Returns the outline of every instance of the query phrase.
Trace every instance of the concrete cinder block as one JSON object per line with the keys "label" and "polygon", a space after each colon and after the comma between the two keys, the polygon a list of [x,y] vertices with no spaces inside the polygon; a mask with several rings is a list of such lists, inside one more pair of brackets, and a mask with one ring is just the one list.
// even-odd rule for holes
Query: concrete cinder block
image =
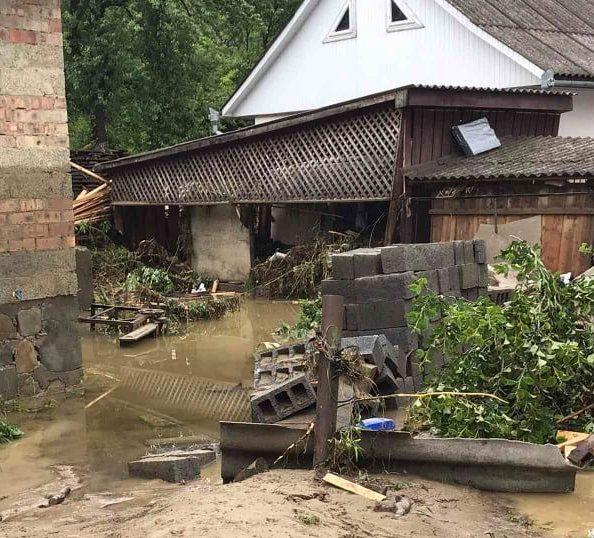
{"label": "concrete cinder block", "polygon": [[449,277],[450,291],[453,292],[459,292],[461,288],[460,287],[460,271],[459,266],[453,266],[448,268]]}
{"label": "concrete cinder block", "polygon": [[379,335],[368,335],[364,336],[359,336],[342,338],[341,343],[342,348],[353,347],[357,347],[362,358],[366,363],[375,365],[378,369],[378,372],[382,370],[385,363],[386,355],[386,349]]}
{"label": "concrete cinder block", "polygon": [[462,290],[462,296],[467,300],[472,302],[477,300],[479,296],[478,292],[478,288],[474,287],[476,288],[465,289],[467,290]]}
{"label": "concrete cinder block", "polygon": [[370,336],[379,334],[386,336],[387,340],[394,346],[398,346],[404,351],[408,352],[418,348],[418,336],[412,332],[409,328],[405,327],[396,327],[398,328],[378,329],[367,331],[359,331],[358,334],[354,334],[347,332],[343,332],[343,337]]}
{"label": "concrete cinder block", "polygon": [[382,301],[392,301],[402,299],[409,299],[414,297],[414,293],[408,287],[414,282],[415,276],[413,272],[406,272],[398,274],[381,275],[359,278],[354,281],[354,286],[356,302],[360,304],[369,302]]}
{"label": "concrete cinder block", "polygon": [[37,307],[20,310],[17,315],[18,327],[19,333],[24,337],[37,335],[42,329],[42,320],[41,309]]}
{"label": "concrete cinder block", "polygon": [[330,279],[326,279],[321,282],[321,295],[338,295],[343,297],[347,303],[354,302],[356,298],[355,287],[352,282],[354,281]]}
{"label": "concrete cinder block", "polygon": [[439,287],[439,294],[445,295],[451,290],[450,283],[450,267],[437,270],[438,279]]}
{"label": "concrete cinder block", "polygon": [[384,301],[370,302],[356,305],[355,309],[357,321],[356,323],[359,330],[368,330],[406,326],[405,309],[403,300],[396,300],[392,301]]}
{"label": "concrete cinder block", "polygon": [[428,244],[396,245],[389,246],[381,249],[382,268],[384,273],[396,273],[408,271],[423,271],[442,268],[447,266],[454,265],[454,252],[452,243],[426,243]]}
{"label": "concrete cinder block", "polygon": [[460,266],[460,286],[461,290],[466,290],[478,287],[479,279],[479,274],[478,265],[473,263],[470,263]]}
{"label": "concrete cinder block", "polygon": [[455,241],[452,243],[454,254],[454,265],[461,265],[465,263],[464,248],[464,241]]}
{"label": "concrete cinder block", "polygon": [[138,460],[128,463],[128,469],[130,476],[148,479],[159,479],[173,483],[179,483],[196,479],[200,474],[200,468],[216,459],[216,455],[214,451],[210,450],[196,450],[187,452],[178,451],[151,456],[147,456]]}
{"label": "concrete cinder block", "polygon": [[473,242],[474,248],[474,252],[475,262],[479,264],[487,264],[487,257],[486,244],[484,240],[474,240]]}
{"label": "concrete cinder block", "polygon": [[488,266],[485,264],[479,264],[478,267],[478,286],[482,288],[487,288],[489,284],[489,277]]}
{"label": "concrete cinder block", "polygon": [[440,291],[438,274],[437,270],[429,270],[427,271],[422,271],[415,274],[416,278],[420,278],[423,277],[427,279],[427,289],[437,293],[441,292]]}
{"label": "concrete cinder block", "polygon": [[354,255],[352,251],[347,253],[331,254],[332,278],[339,280],[352,280],[354,277]]}
{"label": "concrete cinder block", "polygon": [[375,275],[382,274],[381,256],[380,249],[368,248],[370,249],[358,249],[354,251],[353,261],[354,265],[354,277],[356,278]]}
{"label": "concrete cinder block", "polygon": [[464,241],[464,263],[467,264],[471,264],[475,263],[474,250],[474,242],[472,241]]}
{"label": "concrete cinder block", "polygon": [[18,395],[18,382],[16,369],[13,365],[0,367],[0,398],[7,400],[15,399]]}
{"label": "concrete cinder block", "polygon": [[255,395],[251,401],[252,414],[255,421],[263,423],[273,423],[293,415],[299,411],[306,408],[315,403],[316,399],[315,393],[310,383],[305,375],[301,375],[269,389],[262,393]]}
{"label": "concrete cinder block", "polygon": [[352,331],[356,331],[358,328],[358,317],[359,305],[352,304],[346,304],[345,307],[345,319],[344,326],[347,330]]}

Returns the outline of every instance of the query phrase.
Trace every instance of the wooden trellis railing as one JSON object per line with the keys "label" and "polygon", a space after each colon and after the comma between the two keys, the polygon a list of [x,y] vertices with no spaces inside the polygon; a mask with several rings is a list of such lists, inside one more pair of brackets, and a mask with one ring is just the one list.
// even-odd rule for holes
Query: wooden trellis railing
{"label": "wooden trellis railing", "polygon": [[372,106],[302,122],[292,122],[289,127],[271,128],[263,132],[256,128],[247,130],[227,142],[208,144],[164,155],[156,151],[154,157],[128,161],[110,168],[107,172],[113,181],[113,202],[120,205],[148,204],[193,205],[224,203],[252,203],[386,200],[390,198],[401,122],[401,112],[391,100]]}

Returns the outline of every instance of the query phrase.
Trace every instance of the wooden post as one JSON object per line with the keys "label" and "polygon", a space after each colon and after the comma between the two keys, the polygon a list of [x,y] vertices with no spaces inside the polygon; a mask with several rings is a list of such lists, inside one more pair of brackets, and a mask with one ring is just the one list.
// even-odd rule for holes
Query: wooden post
{"label": "wooden post", "polygon": [[339,381],[334,360],[340,351],[344,313],[344,301],[342,296],[330,295],[322,297],[322,333],[329,345],[331,357],[321,354],[318,358],[318,376],[317,397],[314,452],[314,467],[319,467],[327,458],[328,440],[334,436],[336,429],[338,390]]}
{"label": "wooden post", "polygon": [[403,209],[404,181],[404,177],[402,171],[404,164],[404,142],[407,135],[407,128],[409,112],[405,109],[403,110],[397,147],[396,150],[396,159],[393,184],[392,183],[391,197],[386,225],[384,241],[384,245],[389,246],[395,241],[398,222]]}

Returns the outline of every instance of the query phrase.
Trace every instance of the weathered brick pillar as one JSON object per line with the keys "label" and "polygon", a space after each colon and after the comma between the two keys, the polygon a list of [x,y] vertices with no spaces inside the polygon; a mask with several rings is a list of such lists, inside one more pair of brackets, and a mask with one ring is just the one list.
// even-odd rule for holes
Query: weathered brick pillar
{"label": "weathered brick pillar", "polygon": [[81,380],[81,354],[76,325],[77,306],[72,195],[69,174],[69,146],[64,82],[60,0],[0,0],[0,399],[10,399],[18,395],[31,395],[52,387],[61,388]]}

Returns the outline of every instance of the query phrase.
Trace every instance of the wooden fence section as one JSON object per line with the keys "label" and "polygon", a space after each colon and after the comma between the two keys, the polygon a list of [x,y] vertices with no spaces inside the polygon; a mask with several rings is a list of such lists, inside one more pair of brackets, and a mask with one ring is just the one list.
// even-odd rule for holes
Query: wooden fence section
{"label": "wooden fence section", "polygon": [[544,261],[548,268],[562,273],[571,272],[575,275],[580,274],[592,265],[588,256],[579,252],[579,248],[582,243],[594,244],[594,192],[588,192],[585,186],[575,185],[574,191],[585,191],[580,194],[542,192],[549,190],[545,187],[538,187],[538,192],[534,192],[527,196],[523,195],[497,197],[467,198],[445,198],[434,200],[430,211],[431,219],[431,240],[437,242],[457,240],[472,239],[478,231],[480,224],[504,224],[535,216],[541,216],[541,237]]}
{"label": "wooden fence section", "polygon": [[401,110],[395,108],[392,100],[373,106],[282,129],[272,129],[264,134],[259,134],[257,129],[227,143],[208,145],[154,160],[134,162],[114,169],[110,175],[113,182],[113,202],[119,205],[152,204],[201,205],[231,202],[242,203],[254,203],[348,201],[376,201],[390,199],[401,121]]}

